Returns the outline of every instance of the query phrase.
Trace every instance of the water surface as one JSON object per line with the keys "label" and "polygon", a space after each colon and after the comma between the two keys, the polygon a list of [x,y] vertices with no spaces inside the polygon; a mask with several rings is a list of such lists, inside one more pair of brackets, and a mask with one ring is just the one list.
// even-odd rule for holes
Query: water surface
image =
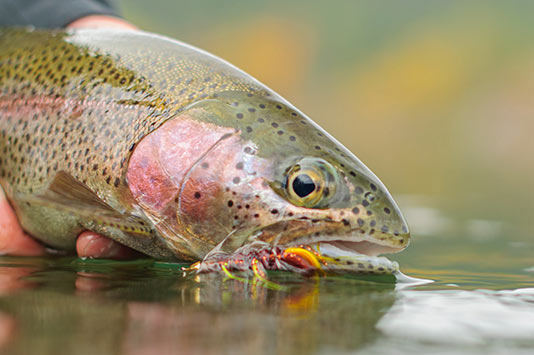
{"label": "water surface", "polygon": [[98,260],[82,260],[71,257],[45,258],[24,258],[4,257],[0,258],[0,344],[3,354],[56,354],[60,348],[63,353],[94,354],[248,354],[252,353],[317,354],[465,353],[469,354],[532,353],[534,344],[534,246],[530,241],[508,236],[507,225],[499,227],[497,235],[483,226],[497,228],[491,221],[468,221],[423,206],[407,207],[406,212],[415,222],[413,244],[404,252],[391,258],[400,262],[402,271],[409,276],[435,281],[420,285],[396,283],[392,277],[375,277],[337,276],[305,278],[288,273],[270,273],[270,279],[285,287],[283,291],[273,290],[254,282],[245,283],[218,275],[183,277],[182,264],[162,263],[147,259],[125,262]]}

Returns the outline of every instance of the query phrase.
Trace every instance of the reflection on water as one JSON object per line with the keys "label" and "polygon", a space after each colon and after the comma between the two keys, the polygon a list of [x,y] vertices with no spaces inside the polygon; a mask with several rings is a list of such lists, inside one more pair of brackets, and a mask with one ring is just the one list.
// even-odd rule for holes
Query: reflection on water
{"label": "reflection on water", "polygon": [[0,354],[56,354],[59,348],[65,353],[100,354],[222,354],[278,353],[285,354],[340,354],[351,353],[374,354],[450,353],[487,354],[508,352],[528,354],[534,346],[534,258],[534,244],[522,236],[526,234],[512,224],[466,218],[445,213],[437,207],[420,203],[414,206],[407,204],[415,233],[412,245],[402,253],[391,256],[407,276],[435,281],[430,283],[396,283],[392,276],[336,276],[309,278],[282,272],[269,273],[270,280],[284,286],[282,292],[267,288],[252,280],[246,283],[218,275],[184,276],[179,264],[158,262],[148,259],[125,262],[98,260],[82,260],[70,257],[52,258],[0,258]]}
{"label": "reflection on water", "polygon": [[0,300],[0,345],[5,352],[11,354],[54,353],[60,348],[66,353],[168,354],[178,350],[184,353],[314,353],[325,347],[355,349],[377,337],[376,323],[393,304],[395,297],[394,284],[353,279],[302,279],[294,275],[279,273],[270,276],[287,287],[286,291],[274,291],[253,283],[244,283],[215,275],[204,275],[192,278],[183,278],[178,265],[154,263],[148,260],[127,263],[96,261],[81,262],[71,258],[53,260],[35,259],[3,258],[0,272],[5,279]]}
{"label": "reflection on water", "polygon": [[[154,354],[288,353],[292,354],[325,353],[409,353],[439,350],[446,353],[466,348],[468,352],[479,354],[506,349],[518,352],[534,346],[534,281],[531,274],[525,272],[525,276],[464,271],[456,274],[452,270],[412,269],[404,270],[408,274],[437,280],[433,283],[418,286],[398,287],[388,278],[367,277],[363,279],[352,277],[303,278],[297,275],[278,272],[268,275],[272,280],[285,286],[284,291],[271,290],[253,282],[245,283],[218,275],[182,276],[181,265],[144,260],[118,262],[64,258],[52,259],[3,257],[0,261],[0,346],[2,353],[17,354],[35,353],[55,355],[60,348],[64,353],[91,354]],[[501,285],[516,287],[515,291],[476,290],[485,282],[489,284],[501,278]]]}

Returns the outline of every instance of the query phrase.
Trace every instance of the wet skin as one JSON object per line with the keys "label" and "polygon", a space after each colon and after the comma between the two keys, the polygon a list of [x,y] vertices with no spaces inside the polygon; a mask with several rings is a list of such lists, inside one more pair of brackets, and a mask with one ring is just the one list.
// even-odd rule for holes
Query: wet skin
{"label": "wet skin", "polygon": [[[0,187],[0,254],[18,256],[35,256],[48,254],[46,248],[40,243],[31,237],[23,231],[13,211]],[[119,260],[132,258],[141,256],[140,254],[127,247],[108,238],[91,231],[85,231],[78,236],[76,244],[76,250],[79,257],[117,259]],[[66,27],[71,28],[119,28],[136,30],[135,26],[121,19],[105,16],[96,16],[88,16],[78,19]]]}

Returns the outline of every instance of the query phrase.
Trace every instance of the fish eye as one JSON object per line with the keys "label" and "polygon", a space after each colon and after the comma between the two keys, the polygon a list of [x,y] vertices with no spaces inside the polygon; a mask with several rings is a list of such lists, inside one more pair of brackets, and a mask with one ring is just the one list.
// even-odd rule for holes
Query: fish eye
{"label": "fish eye", "polygon": [[299,197],[303,198],[307,196],[313,192],[317,188],[314,182],[310,176],[304,173],[303,173],[296,176],[293,181],[292,186],[293,190]]}
{"label": "fish eye", "polygon": [[310,157],[311,158],[304,158],[288,169],[284,186],[285,192],[285,196],[293,205],[309,208],[327,208],[337,188],[337,173],[334,167],[324,160]]}

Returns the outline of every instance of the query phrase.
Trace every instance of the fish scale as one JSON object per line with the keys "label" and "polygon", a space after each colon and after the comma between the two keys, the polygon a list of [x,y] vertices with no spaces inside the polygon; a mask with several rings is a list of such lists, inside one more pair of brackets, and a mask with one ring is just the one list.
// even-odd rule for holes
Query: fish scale
{"label": "fish scale", "polygon": [[[3,174],[11,183],[18,182],[21,189],[33,190],[44,184],[51,175],[45,171],[52,162],[52,172],[66,170],[95,190],[101,197],[113,195],[112,189],[100,187],[101,175],[109,186],[113,186],[122,180],[124,165],[133,144],[167,120],[173,113],[198,98],[205,98],[217,92],[219,86],[227,90],[260,90],[254,82],[246,82],[229,68],[219,69],[224,63],[202,61],[199,54],[185,46],[169,49],[179,54],[172,55],[159,47],[160,54],[156,58],[147,46],[146,38],[127,38],[115,41],[108,46],[91,47],[91,36],[78,36],[76,43],[69,43],[65,32],[47,32],[16,30],[4,30],[0,35],[0,77],[2,89],[0,107],[3,118],[2,135],[23,136],[18,141],[20,145],[31,143],[33,147],[29,152],[32,173],[15,173],[12,165],[2,164]],[[9,145],[1,147],[4,156],[20,153],[21,146],[13,146],[11,141]],[[51,129],[40,133],[39,124],[43,121],[52,121]],[[153,35],[151,47],[169,44]],[[75,137],[71,132],[81,132],[85,138]],[[105,160],[95,163],[96,156],[103,156]],[[220,78],[231,76],[232,80],[221,82]],[[42,154],[35,153],[43,146]],[[42,134],[43,141],[35,134]],[[208,76],[217,70],[217,75]]]}
{"label": "fish scale", "polygon": [[[72,249],[77,234],[86,229],[93,230],[149,255],[164,259],[200,260],[216,249],[229,255],[248,243],[283,244],[291,245],[333,241],[345,243],[345,247],[373,253],[399,251],[408,245],[409,234],[406,222],[384,185],[349,151],[296,108],[253,78],[226,62],[198,49],[170,39],[144,32],[108,30],[46,31],[22,29],[0,29],[0,181],[26,231],[54,248]],[[295,181],[312,181],[304,197],[295,193]]]}

